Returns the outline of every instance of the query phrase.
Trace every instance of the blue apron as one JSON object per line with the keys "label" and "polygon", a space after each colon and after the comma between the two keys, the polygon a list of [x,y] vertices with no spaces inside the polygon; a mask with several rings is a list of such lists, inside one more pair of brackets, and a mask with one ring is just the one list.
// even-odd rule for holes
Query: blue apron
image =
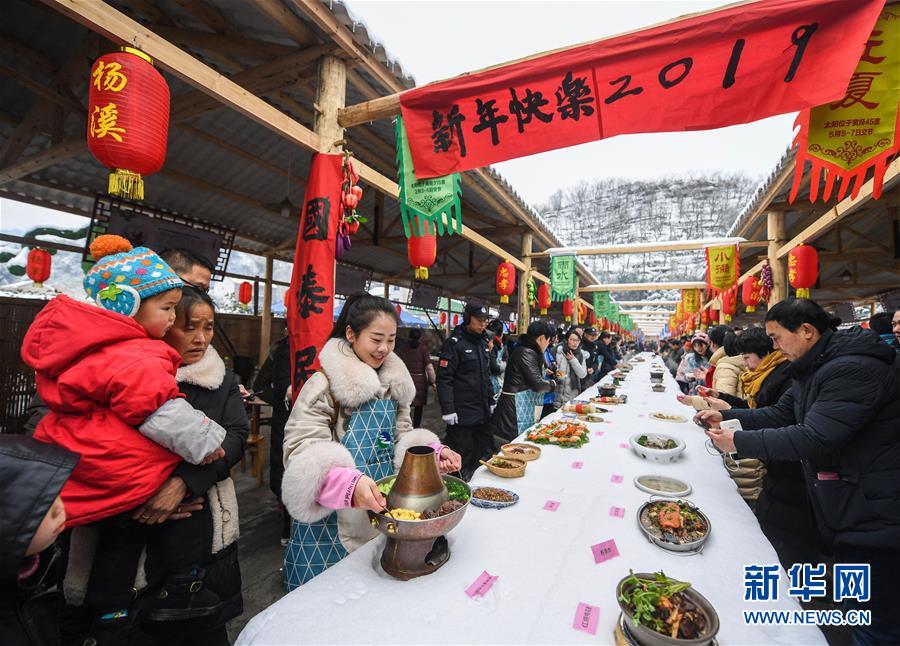
{"label": "blue apron", "polygon": [[[357,469],[375,481],[393,474],[394,441],[397,413],[397,402],[392,399],[379,399],[375,398],[355,409],[347,422],[347,431],[340,441],[348,450],[353,458]],[[319,574],[345,557],[349,553],[341,542],[338,533],[338,515],[336,511],[316,523],[292,522],[291,537],[285,553],[284,566],[284,588],[289,592]]]}
{"label": "blue apron", "polygon": [[522,433],[536,423],[536,407],[543,405],[544,394],[530,390],[524,390],[515,394],[515,400],[517,427],[518,434]]}

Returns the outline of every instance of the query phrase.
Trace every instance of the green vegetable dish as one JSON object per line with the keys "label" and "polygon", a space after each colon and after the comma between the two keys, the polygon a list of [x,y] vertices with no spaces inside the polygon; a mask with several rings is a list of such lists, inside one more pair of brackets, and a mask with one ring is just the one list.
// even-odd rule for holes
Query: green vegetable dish
{"label": "green vegetable dish", "polygon": [[[469,494],[466,485],[453,481],[445,480],[444,483],[449,495],[449,499],[464,502],[469,501]],[[385,482],[378,484],[379,491],[386,496],[389,494],[397,478],[393,478]]]}
{"label": "green vegetable dish", "polygon": [[677,639],[695,639],[701,636],[707,628],[707,619],[705,614],[684,592],[691,587],[690,583],[671,579],[662,572],[656,572],[653,579],[636,577],[630,569],[630,575],[622,582],[619,600],[627,609],[636,624],[645,626],[660,634]]}
{"label": "green vegetable dish", "polygon": [[657,437],[651,438],[646,435],[642,435],[637,439],[637,443],[642,446],[653,449],[665,450],[666,449],[675,449],[678,445],[673,439],[669,438],[664,440]]}

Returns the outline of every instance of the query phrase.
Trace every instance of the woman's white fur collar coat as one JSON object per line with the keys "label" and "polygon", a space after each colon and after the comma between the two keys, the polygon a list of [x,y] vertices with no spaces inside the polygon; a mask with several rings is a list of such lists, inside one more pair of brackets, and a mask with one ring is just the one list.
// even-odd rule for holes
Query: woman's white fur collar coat
{"label": "woman's white fur collar coat", "polygon": [[181,383],[189,383],[210,390],[216,390],[222,385],[226,372],[226,367],[223,361],[213,346],[209,345],[200,360],[192,364],[179,366],[176,375],[176,382]]}
{"label": "woman's white fur collar coat", "polygon": [[401,359],[393,352],[388,355],[380,369],[376,371],[358,358],[349,343],[342,339],[333,338],[326,343],[319,356],[321,367],[329,382],[331,394],[341,407],[354,408],[382,394],[387,386],[390,391],[390,395],[402,405],[410,405],[415,395],[415,386],[407,368]]}

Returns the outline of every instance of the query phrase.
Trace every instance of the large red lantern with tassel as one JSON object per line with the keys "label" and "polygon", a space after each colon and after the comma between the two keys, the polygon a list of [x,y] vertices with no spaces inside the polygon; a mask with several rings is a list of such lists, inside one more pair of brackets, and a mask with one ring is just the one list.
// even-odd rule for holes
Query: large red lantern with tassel
{"label": "large red lantern with tassel", "polygon": [[36,287],[42,287],[43,283],[49,278],[51,271],[52,257],[47,250],[40,248],[32,248],[27,255],[26,272],[27,276],[34,282]]}
{"label": "large red lantern with tassel", "polygon": [[415,279],[427,280],[429,276],[428,268],[434,264],[436,257],[436,234],[434,224],[430,222],[425,222],[423,227],[424,235],[419,235],[418,219],[415,219],[412,228],[413,235],[408,238],[408,260],[415,269]]}
{"label": "large red lantern with tassel", "polygon": [[575,307],[574,302],[571,298],[568,298],[563,301],[562,307],[562,311],[566,321],[571,321],[575,311]]}
{"label": "large red lantern with tassel", "polygon": [[761,299],[760,290],[761,285],[759,279],[755,276],[749,276],[744,282],[742,286],[741,298],[747,312],[755,312],[757,306]]}
{"label": "large red lantern with tassel", "polygon": [[814,286],[818,278],[818,255],[816,249],[808,245],[802,244],[789,251],[788,261],[789,284],[796,289],[796,297],[801,298],[810,298],[810,288]]}
{"label": "large red lantern with tassel", "polygon": [[496,291],[500,298],[500,303],[505,304],[509,302],[509,296],[513,294],[515,290],[516,276],[516,271],[514,265],[508,261],[499,263],[496,274]]}
{"label": "large red lantern with tassel", "polygon": [[252,299],[253,293],[253,287],[251,283],[246,280],[239,285],[238,299],[241,304],[245,306],[249,304]]}
{"label": "large red lantern with tassel", "polygon": [[143,178],[156,172],[161,168],[165,160],[169,119],[170,92],[164,78],[155,68],[150,57],[137,50],[126,47],[120,51],[107,54],[97,59],[91,70],[87,126],[87,147],[97,159],[112,171],[109,177],[108,192],[112,195],[137,200],[144,199]]}
{"label": "large red lantern with tassel", "polygon": [[538,303],[540,307],[540,315],[546,315],[551,305],[551,290],[550,285],[546,283],[542,283],[537,290],[538,299]]}

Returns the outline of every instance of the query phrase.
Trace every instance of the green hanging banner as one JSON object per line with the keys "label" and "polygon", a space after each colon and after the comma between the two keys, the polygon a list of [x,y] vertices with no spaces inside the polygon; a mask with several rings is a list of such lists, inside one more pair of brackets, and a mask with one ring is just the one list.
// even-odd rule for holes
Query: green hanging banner
{"label": "green hanging banner", "polygon": [[[400,210],[405,234],[408,238],[414,235],[425,236],[425,224],[428,220],[433,223],[438,235],[443,235],[446,229],[449,234],[461,234],[463,227],[461,205],[461,177],[459,173],[423,180],[416,180],[406,132],[402,119],[399,115],[396,120],[397,157]],[[414,234],[411,229],[412,222],[418,222],[418,231]]]}
{"label": "green hanging banner", "polygon": [[606,291],[593,292],[593,303],[595,315],[598,319],[603,318],[609,318],[611,300],[610,302],[610,293]]}
{"label": "green hanging banner", "polygon": [[551,297],[552,302],[564,301],[568,298],[574,299],[576,286],[576,259],[575,255],[559,255],[557,256],[551,256],[550,269]]}

